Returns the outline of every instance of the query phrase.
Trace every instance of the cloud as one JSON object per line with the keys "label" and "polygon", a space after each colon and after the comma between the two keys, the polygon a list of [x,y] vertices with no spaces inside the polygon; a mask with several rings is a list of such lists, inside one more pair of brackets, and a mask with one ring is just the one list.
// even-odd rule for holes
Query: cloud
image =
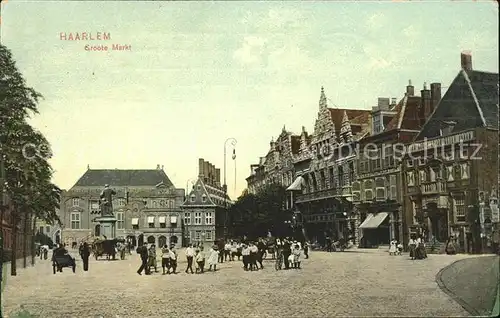
{"label": "cloud", "polygon": [[264,46],[266,42],[266,39],[256,36],[246,36],[243,40],[241,47],[236,50],[233,55],[234,58],[244,64],[253,64],[261,62],[261,56],[263,52]]}

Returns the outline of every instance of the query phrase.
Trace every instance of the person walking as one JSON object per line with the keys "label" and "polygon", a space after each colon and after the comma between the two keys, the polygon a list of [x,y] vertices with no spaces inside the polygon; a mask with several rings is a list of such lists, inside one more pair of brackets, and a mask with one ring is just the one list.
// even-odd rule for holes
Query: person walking
{"label": "person walking", "polygon": [[202,274],[204,273],[205,259],[204,250],[203,246],[201,246],[198,251],[195,258],[196,258],[197,268],[197,273]]}
{"label": "person walking", "polygon": [[190,244],[187,248],[185,253],[186,255],[187,263],[187,267],[185,271],[187,274],[189,270],[192,275],[194,272],[192,267],[193,265],[193,259],[195,255],[195,251],[192,244]]}
{"label": "person walking", "polygon": [[[178,273],[176,272],[177,266],[177,253],[175,249],[176,248],[172,246],[170,249],[169,256],[170,254],[170,267],[172,270],[173,271],[170,273],[176,274]],[[171,274],[169,273],[171,272],[167,272],[167,274]]]}
{"label": "person walking", "polygon": [[171,265],[170,262],[170,251],[167,245],[165,244],[162,249],[161,251],[162,253],[162,265],[163,275],[168,274],[170,270]]}
{"label": "person walking", "polygon": [[86,242],[84,243],[83,243],[80,253],[82,259],[83,265],[83,270],[88,272],[89,266],[90,249],[87,242]]}
{"label": "person walking", "polygon": [[308,259],[309,257],[309,244],[306,240],[306,242],[304,242],[304,247],[303,247],[305,259]]}
{"label": "person walking", "polygon": [[209,253],[208,262],[209,267],[208,271],[211,271],[213,266],[213,268],[214,273],[217,269],[216,268],[218,262],[218,258],[219,254],[217,245],[215,245],[210,249]]}
{"label": "person walking", "polygon": [[137,254],[139,254],[141,259],[141,265],[139,268],[137,272],[140,275],[142,275],[143,270],[144,271],[146,275],[150,275],[150,273],[148,263],[149,253],[147,247],[143,244],[136,249]]}

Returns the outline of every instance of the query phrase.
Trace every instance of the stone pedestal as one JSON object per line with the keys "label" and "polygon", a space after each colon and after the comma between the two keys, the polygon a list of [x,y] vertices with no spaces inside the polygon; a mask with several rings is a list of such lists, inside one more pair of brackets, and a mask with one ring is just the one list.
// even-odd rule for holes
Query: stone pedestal
{"label": "stone pedestal", "polygon": [[108,239],[112,239],[116,238],[116,223],[117,221],[116,217],[112,216],[105,216],[103,217],[99,217],[95,220],[100,223],[100,236],[105,236],[107,240]]}

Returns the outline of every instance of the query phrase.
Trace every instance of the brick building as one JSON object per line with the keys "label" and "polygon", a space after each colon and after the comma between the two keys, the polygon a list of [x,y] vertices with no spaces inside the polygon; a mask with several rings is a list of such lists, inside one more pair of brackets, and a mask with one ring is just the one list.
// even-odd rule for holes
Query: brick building
{"label": "brick building", "polygon": [[372,247],[389,243],[393,238],[406,245],[408,241],[407,224],[403,214],[403,201],[404,197],[402,191],[403,184],[400,163],[397,159],[398,152],[402,153],[405,144],[412,141],[419,132],[426,118],[428,118],[438,103],[441,97],[440,83],[432,83],[429,91],[425,84],[420,96],[415,96],[414,87],[409,80],[404,97],[396,104],[396,99],[378,98],[378,106],[372,109],[372,134],[362,139],[359,144],[360,148],[360,155],[357,161],[358,169],[358,178],[353,184],[354,201],[358,211],[359,226],[357,235],[360,240],[360,247]]}
{"label": "brick building", "polygon": [[187,241],[194,244],[199,243],[206,245],[211,244],[217,239],[225,237],[230,225],[226,223],[227,218],[227,209],[232,203],[223,185],[221,185],[220,175],[221,171],[212,164],[201,158],[199,160],[199,172],[198,177],[191,190],[186,197],[186,199],[182,205],[184,234]]}
{"label": "brick building", "polygon": [[462,67],[438,105],[412,144],[408,146],[407,156],[403,162],[405,200],[404,207],[408,213],[406,217],[411,230],[426,235],[427,239],[444,242],[452,235],[456,238],[463,251],[474,252],[491,245],[491,239],[498,224],[494,224],[492,212],[498,211],[498,202],[496,195],[498,168],[498,74],[472,70],[472,57],[468,54],[461,54]]}
{"label": "brick building", "polygon": [[91,237],[100,235],[100,225],[94,219],[100,215],[99,204],[99,196],[105,185],[109,184],[117,193],[113,202],[114,215],[117,219],[116,228],[116,236],[120,238],[126,238],[134,245],[145,242],[152,243],[162,246],[167,243],[181,245],[182,233],[180,206],[184,199],[185,191],[174,186],[160,165],[155,169],[130,170],[114,169],[88,169],[72,188],[63,193],[61,205],[61,220],[63,224],[62,235],[63,241],[68,244],[85,240]]}

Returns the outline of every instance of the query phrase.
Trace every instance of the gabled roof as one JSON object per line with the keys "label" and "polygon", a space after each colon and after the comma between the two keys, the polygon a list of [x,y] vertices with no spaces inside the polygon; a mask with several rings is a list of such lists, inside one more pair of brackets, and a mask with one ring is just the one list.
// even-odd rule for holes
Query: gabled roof
{"label": "gabled roof", "polygon": [[411,96],[405,95],[401,101],[395,106],[394,111],[396,111],[396,114],[386,126],[384,131],[388,131],[396,129],[413,130],[420,130],[419,115],[419,109],[421,102],[421,96]]}
{"label": "gabled roof", "polygon": [[76,183],[74,187],[104,186],[108,183],[111,187],[116,186],[156,186],[161,183],[167,187],[173,187],[172,183],[166,174],[162,169],[88,169],[80,179]]}
{"label": "gabled roof", "polygon": [[453,129],[450,133],[454,133],[479,127],[486,127],[498,129],[498,86],[499,74],[477,71],[467,71],[461,70],[455,78],[447,91],[428,120],[425,124],[415,140],[420,140],[440,136],[440,131],[443,121],[451,121],[455,122]]}
{"label": "gabled roof", "polygon": [[[216,187],[205,183],[200,177],[198,179],[189,193],[186,198],[186,201],[181,205],[184,207],[194,206],[211,207],[220,206],[224,206],[224,192],[221,187]],[[227,194],[225,196],[228,205],[232,204],[232,202]]]}
{"label": "gabled roof", "polygon": [[371,111],[367,110],[348,109],[332,108],[328,108],[329,111],[333,122],[335,126],[336,133],[337,135],[340,133],[340,129],[342,125],[342,121],[344,116],[344,112],[345,112],[350,120],[351,120],[358,117],[363,118],[362,115],[369,116]]}

